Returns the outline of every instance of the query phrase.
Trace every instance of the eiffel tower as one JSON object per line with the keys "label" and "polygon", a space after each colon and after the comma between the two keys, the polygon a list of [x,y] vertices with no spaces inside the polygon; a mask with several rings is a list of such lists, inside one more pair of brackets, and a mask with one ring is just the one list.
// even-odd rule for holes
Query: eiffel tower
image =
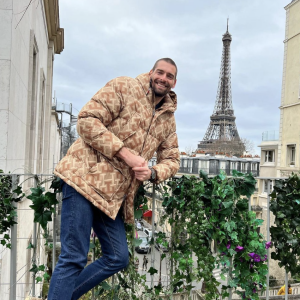
{"label": "eiffel tower", "polygon": [[218,152],[219,153],[235,155],[242,155],[245,148],[239,136],[235,121],[236,117],[234,116],[234,112],[232,104],[231,83],[231,73],[230,50],[230,46],[232,39],[231,35],[228,30],[228,19],[227,21],[227,30],[222,39],[223,44],[223,48],[220,73],[217,95],[213,113],[210,118],[210,123],[203,139],[198,145],[198,150],[214,154]]}

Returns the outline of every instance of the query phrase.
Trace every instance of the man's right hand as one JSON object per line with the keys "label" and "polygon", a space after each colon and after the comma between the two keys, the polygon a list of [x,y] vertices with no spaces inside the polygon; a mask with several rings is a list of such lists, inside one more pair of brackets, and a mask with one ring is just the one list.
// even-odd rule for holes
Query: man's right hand
{"label": "man's right hand", "polygon": [[117,156],[123,160],[128,166],[132,168],[137,167],[142,167],[145,162],[145,159],[140,156],[136,155],[132,153],[125,147],[124,147],[115,155]]}

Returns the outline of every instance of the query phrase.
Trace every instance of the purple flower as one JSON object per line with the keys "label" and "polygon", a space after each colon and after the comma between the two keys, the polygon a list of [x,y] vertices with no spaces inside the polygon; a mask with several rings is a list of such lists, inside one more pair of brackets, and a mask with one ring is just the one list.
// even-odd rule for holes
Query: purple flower
{"label": "purple flower", "polygon": [[254,293],[256,293],[256,289],[255,288],[251,291]]}
{"label": "purple flower", "polygon": [[270,242],[272,241],[268,242],[265,244],[265,248],[268,249],[272,246],[272,242]]}
{"label": "purple flower", "polygon": [[267,255],[264,255],[264,259],[261,259],[261,261],[267,261]]}
{"label": "purple flower", "polygon": [[257,254],[253,252],[251,253],[249,253],[248,256],[253,259],[254,262],[260,262],[261,260],[260,256]]}
{"label": "purple flower", "polygon": [[230,249],[231,245],[231,241],[228,241],[226,247],[228,249]]}
{"label": "purple flower", "polygon": [[253,264],[251,262],[250,267],[251,268],[253,268]]}
{"label": "purple flower", "polygon": [[260,262],[261,260],[260,256],[257,254],[256,254],[253,259],[255,263],[256,262]]}
{"label": "purple flower", "polygon": [[240,252],[244,250],[244,247],[238,245],[235,249],[236,252]]}
{"label": "purple flower", "polygon": [[261,284],[259,284],[259,287],[262,288],[264,286]]}
{"label": "purple flower", "polygon": [[227,253],[223,252],[222,251],[221,256],[223,256]]}
{"label": "purple flower", "polygon": [[241,257],[240,260],[242,262],[245,260]]}

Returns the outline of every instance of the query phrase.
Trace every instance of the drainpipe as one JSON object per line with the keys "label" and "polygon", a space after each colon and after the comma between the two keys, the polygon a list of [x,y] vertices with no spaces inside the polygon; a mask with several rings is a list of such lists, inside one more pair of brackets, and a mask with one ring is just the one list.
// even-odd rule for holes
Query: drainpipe
{"label": "drainpipe", "polygon": [[[17,261],[17,224],[13,224],[10,229],[11,233],[10,239],[11,238],[10,269],[10,283],[9,300],[15,300],[16,298],[16,281],[17,281],[16,277],[17,265],[16,267]],[[13,174],[12,176],[11,174],[12,184],[12,190],[16,190],[18,183],[18,176]],[[13,220],[16,221],[17,217],[14,217]],[[16,202],[13,202],[13,205],[16,206]]]}
{"label": "drainpipe", "polygon": [[[155,227],[155,191],[155,185],[153,182],[152,191],[152,235],[151,240],[152,238],[153,242],[151,246],[151,267],[154,268],[155,254],[154,245]],[[154,285],[154,274],[152,274],[151,277],[151,289],[153,289]]]}

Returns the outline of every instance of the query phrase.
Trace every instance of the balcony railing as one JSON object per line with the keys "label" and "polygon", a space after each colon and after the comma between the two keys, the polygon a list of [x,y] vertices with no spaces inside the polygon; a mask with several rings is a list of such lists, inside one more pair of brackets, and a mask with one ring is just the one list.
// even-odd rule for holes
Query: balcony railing
{"label": "balcony railing", "polygon": [[262,133],[262,141],[275,141],[279,140],[279,132],[274,130],[275,131],[266,131]]}

